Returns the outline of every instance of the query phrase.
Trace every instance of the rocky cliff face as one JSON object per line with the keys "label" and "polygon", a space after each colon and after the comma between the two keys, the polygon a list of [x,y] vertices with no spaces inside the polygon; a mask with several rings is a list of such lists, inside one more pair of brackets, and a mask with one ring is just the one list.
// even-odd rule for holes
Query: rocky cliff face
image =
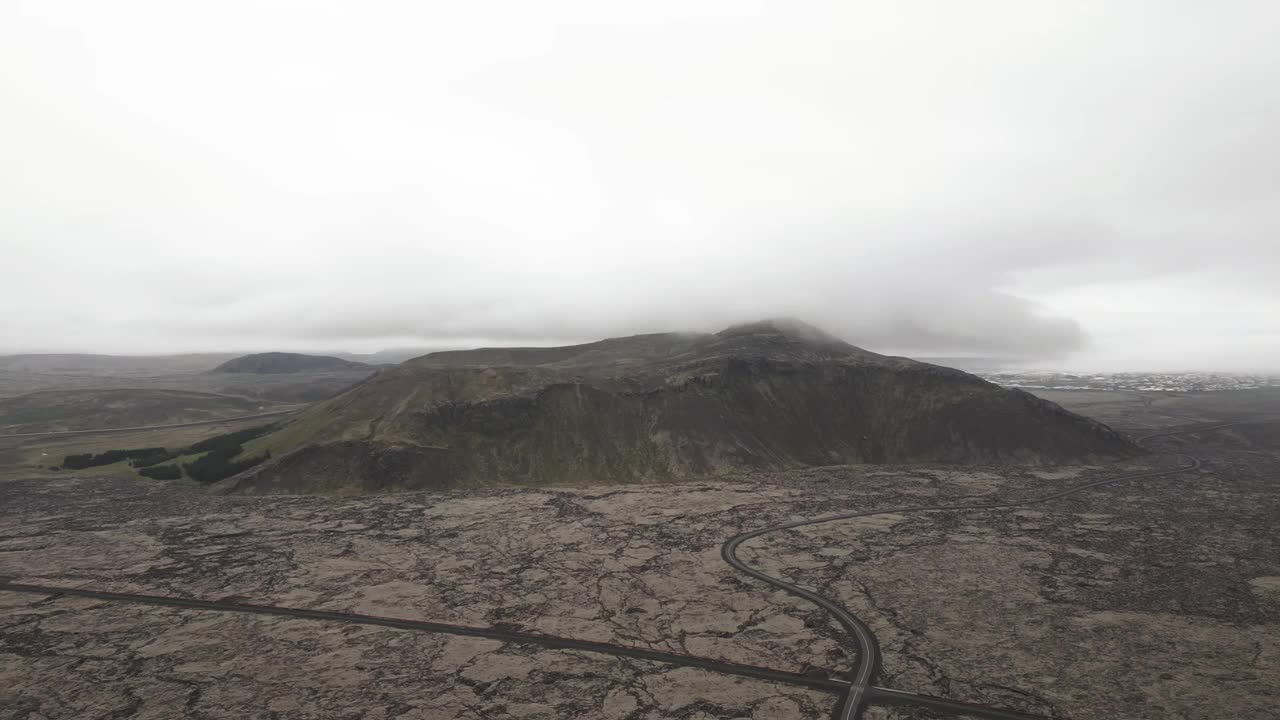
{"label": "rocky cliff face", "polygon": [[714,335],[651,334],[563,348],[494,349],[428,355],[384,371],[342,395],[312,407],[245,451],[272,450],[273,462],[224,483],[222,490],[248,492],[376,491],[412,488],[445,488],[476,484],[615,483],[714,475],[733,471],[853,463],[1001,463],[1042,464],[1107,460],[1136,453],[1134,446],[1108,428],[1021,391],[1005,390],[963,372],[867,352],[798,323],[777,321],[733,328]]}

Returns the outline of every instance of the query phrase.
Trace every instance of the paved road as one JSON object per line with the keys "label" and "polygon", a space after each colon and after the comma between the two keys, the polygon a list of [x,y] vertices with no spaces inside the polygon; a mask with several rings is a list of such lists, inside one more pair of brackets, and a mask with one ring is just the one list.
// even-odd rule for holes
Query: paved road
{"label": "paved road", "polygon": [[879,666],[880,656],[878,645],[874,635],[866,625],[842,606],[818,594],[793,584],[766,574],[739,559],[736,552],[741,543],[768,533],[803,526],[833,521],[838,519],[878,513],[870,512],[850,515],[798,521],[763,528],[743,533],[731,538],[722,546],[721,553],[724,560],[736,569],[771,585],[808,601],[824,609],[841,625],[854,641],[856,648],[856,664],[849,677],[850,684],[838,716],[842,720],[857,717],[866,701],[867,692]]}
{"label": "paved road", "polygon": [[[873,633],[864,623],[835,602],[789,582],[768,575],[738,559],[735,551],[742,543],[770,532],[846,519],[892,513],[999,509],[1043,503],[1094,488],[1131,480],[1172,475],[1200,468],[1200,461],[1190,455],[1178,454],[1187,464],[1171,469],[1131,474],[1087,483],[1059,492],[1015,502],[982,504],[903,507],[849,513],[781,524],[746,532],[729,539],[722,547],[722,557],[735,568],[766,583],[811,602],[828,611],[854,639],[856,664],[847,681],[801,674],[622,645],[557,637],[497,628],[485,628],[299,608],[257,605],[226,600],[215,601],[14,583],[0,577],[0,591],[77,596],[109,601],[139,603],[210,611],[247,613],[384,626],[407,630],[489,638],[495,640],[606,654],[696,668],[836,693],[840,696],[838,717],[844,720],[859,718],[868,703],[909,705],[952,714],[999,720],[1049,720],[1041,716],[881,687],[872,684],[880,665],[880,651]],[[1212,430],[1231,425],[1230,423],[1168,430],[1138,438],[1139,443],[1157,437]]]}
{"label": "paved road", "polygon": [[843,693],[848,684],[842,681],[699,657],[616,644],[573,639],[490,627],[479,627],[321,610],[252,604],[229,600],[204,600],[143,594],[110,592],[88,589],[14,583],[0,577],[0,591],[85,597],[99,600],[173,607],[206,611],[256,614],[389,627],[406,630],[483,638],[560,649],[578,650],[666,663],[821,690]]}
{"label": "paved road", "polygon": [[[721,661],[703,657],[659,651],[617,644],[581,640],[496,628],[488,628],[302,608],[258,605],[229,600],[212,601],[164,596],[16,583],[0,576],[0,591],[57,596],[83,597],[105,601],[143,604],[218,612],[244,613],[388,627],[404,630],[474,637],[560,649],[576,650],[664,663],[823,691],[844,696],[850,687],[847,681]],[[971,714],[1002,720],[1049,720],[1043,717],[999,710],[925,695],[873,688],[885,703],[904,702],[947,712]]]}
{"label": "paved road", "polygon": [[[854,667],[849,676],[849,686],[837,714],[838,720],[853,720],[860,718],[867,704],[874,701],[917,704],[912,693],[876,687],[872,685],[882,660],[878,643],[870,628],[845,608],[832,600],[783,579],[768,575],[742,561],[736,554],[741,543],[769,533],[795,528],[875,515],[922,512],[1002,509],[1048,502],[1090,489],[1132,480],[1165,476],[1191,471],[1199,468],[1202,462],[1189,455],[1177,454],[1186,464],[1176,468],[1132,474],[1090,482],[1059,492],[1024,500],[1002,503],[966,504],[901,507],[855,512],[790,522],[753,530],[732,537],[722,545],[722,558],[733,567],[767,584],[810,602],[827,611],[849,634],[855,648]],[[964,711],[954,707],[951,711],[989,718],[1029,718],[1035,716],[957,703],[968,708]],[[1134,441],[1140,444],[1152,438],[1219,429],[1232,423],[1219,424],[1167,430],[1146,435]]]}
{"label": "paved road", "polygon": [[275,417],[295,412],[298,408],[288,409],[242,416],[229,417],[220,419],[161,425],[58,431],[24,433],[0,435],[0,439],[36,437],[45,437],[102,434],[149,431],[193,427],[264,418]]}

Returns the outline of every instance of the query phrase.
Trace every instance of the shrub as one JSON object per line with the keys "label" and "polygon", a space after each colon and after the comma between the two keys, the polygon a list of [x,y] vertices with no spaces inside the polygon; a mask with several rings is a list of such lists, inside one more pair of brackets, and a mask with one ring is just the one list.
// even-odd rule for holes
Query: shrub
{"label": "shrub", "polygon": [[205,439],[187,447],[183,454],[191,454],[235,448],[236,453],[240,453],[240,446],[245,442],[262,436],[277,428],[275,424],[258,427],[250,428]]}
{"label": "shrub", "polygon": [[[189,476],[201,482],[210,483],[240,472],[269,458],[269,453],[237,461],[230,460],[243,451],[242,443],[262,436],[276,429],[275,423],[229,433],[205,439],[183,449],[172,452],[161,447],[110,450],[96,455],[88,453],[67,455],[62,466],[71,469],[81,469],[111,464],[125,460],[143,476],[159,479],[178,479],[184,469]],[[203,457],[189,464],[156,467],[177,457],[206,452]]]}
{"label": "shrub", "polygon": [[74,469],[81,468],[90,467],[94,455],[87,453],[85,454],[77,454],[69,455],[64,458],[63,466]]}
{"label": "shrub", "polygon": [[160,480],[175,480],[182,477],[182,470],[176,465],[154,465],[139,469],[139,474],[145,477]]}
{"label": "shrub", "polygon": [[161,452],[133,459],[130,463],[131,467],[136,468],[146,468],[175,458],[179,454],[165,450]]}
{"label": "shrub", "polygon": [[204,456],[191,463],[183,465],[183,469],[189,477],[203,483],[212,483],[238,473],[262,462],[270,457],[269,452],[256,456],[237,461],[231,459],[242,451],[240,444],[227,448],[221,448],[207,452]]}
{"label": "shrub", "polygon": [[63,466],[72,469],[81,469],[112,464],[129,459],[138,459],[144,461],[149,458],[159,458],[154,462],[162,462],[170,457],[169,453],[164,447],[111,450],[95,455],[87,453],[69,455],[64,458]]}

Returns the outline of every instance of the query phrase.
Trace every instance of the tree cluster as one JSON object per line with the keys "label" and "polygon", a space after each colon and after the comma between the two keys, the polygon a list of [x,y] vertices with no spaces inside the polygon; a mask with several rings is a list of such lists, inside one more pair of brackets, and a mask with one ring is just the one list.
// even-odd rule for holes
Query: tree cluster
{"label": "tree cluster", "polygon": [[[67,455],[62,466],[69,469],[82,469],[112,464],[126,460],[145,477],[168,480],[180,478],[184,470],[188,476],[203,483],[211,483],[247,469],[269,458],[269,453],[236,461],[231,460],[243,451],[243,443],[262,436],[277,428],[275,424],[232,432],[205,439],[184,448],[171,451],[161,447],[111,450],[97,454],[88,453]],[[191,463],[159,465],[180,456],[207,453]]]}
{"label": "tree cluster", "polygon": [[138,471],[141,476],[159,480],[175,480],[182,477],[182,469],[175,464],[167,465],[155,465],[142,468]]}
{"label": "tree cluster", "polygon": [[183,464],[182,468],[186,472],[187,476],[202,483],[211,483],[238,473],[262,462],[270,457],[270,452],[236,461],[232,459],[242,451],[242,447],[238,444],[230,447],[223,447],[209,451],[203,456],[191,463]]}
{"label": "tree cluster", "polygon": [[131,460],[132,467],[143,467],[170,459],[172,455],[163,447],[110,450],[97,454],[86,453],[69,455],[64,458],[63,467],[71,469],[82,469],[112,464],[125,460]]}

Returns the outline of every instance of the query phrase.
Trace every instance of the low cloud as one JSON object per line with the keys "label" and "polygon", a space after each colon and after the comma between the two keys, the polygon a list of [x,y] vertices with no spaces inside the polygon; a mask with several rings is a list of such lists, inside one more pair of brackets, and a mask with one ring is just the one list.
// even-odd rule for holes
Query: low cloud
{"label": "low cloud", "polygon": [[982,13],[943,2],[912,8],[805,2],[784,9],[660,2],[627,8],[568,0],[549,6],[387,3],[371,7],[227,2],[212,9],[143,0],[121,6],[67,1],[0,10],[0,91],[10,101],[0,119],[0,236],[4,241],[0,351],[374,350],[383,347],[574,342],[637,332],[717,329],[744,320],[791,314],[873,350],[918,355],[975,354],[1084,365],[1247,367],[1280,354],[1280,341],[1265,318],[1280,314],[1277,184],[1280,50],[1269,34],[1279,12],[1265,5],[1084,4],[1053,8],[1005,3]]}

